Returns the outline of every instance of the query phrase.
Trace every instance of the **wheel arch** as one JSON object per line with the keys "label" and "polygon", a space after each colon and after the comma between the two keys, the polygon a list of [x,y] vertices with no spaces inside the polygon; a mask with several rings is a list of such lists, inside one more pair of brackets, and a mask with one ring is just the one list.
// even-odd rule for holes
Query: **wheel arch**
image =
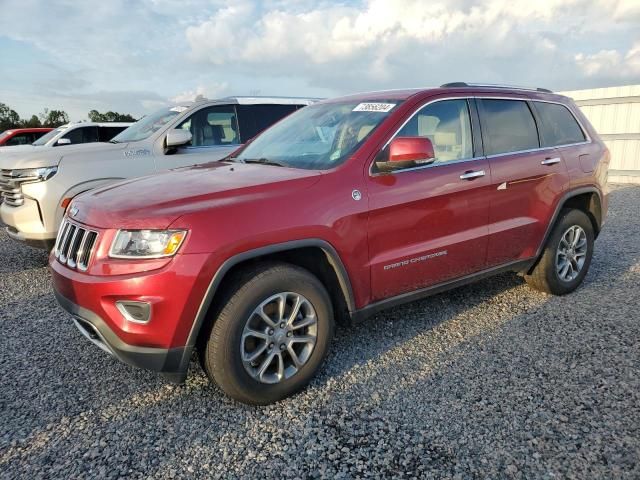
{"label": "wheel arch", "polygon": [[311,273],[317,276],[327,289],[331,298],[336,316],[338,321],[347,321],[355,310],[355,303],[351,283],[346,269],[339,255],[333,246],[325,240],[315,238],[291,241],[267,246],[240,253],[226,260],[214,275],[200,305],[187,340],[185,356],[183,360],[183,365],[186,371],[191,356],[191,352],[201,339],[203,334],[212,326],[212,314],[222,302],[226,293],[223,284],[224,279],[232,278],[236,274],[240,274],[244,267],[258,263],[278,261],[295,265],[308,269]]}
{"label": "wheel arch", "polygon": [[534,270],[540,259],[545,246],[562,210],[566,208],[574,208],[583,211],[590,219],[594,229],[596,239],[600,232],[602,224],[602,195],[599,189],[594,186],[589,186],[571,190],[565,193],[558,202],[546,230],[544,237],[537,250],[535,256],[536,260],[527,272],[529,275]]}

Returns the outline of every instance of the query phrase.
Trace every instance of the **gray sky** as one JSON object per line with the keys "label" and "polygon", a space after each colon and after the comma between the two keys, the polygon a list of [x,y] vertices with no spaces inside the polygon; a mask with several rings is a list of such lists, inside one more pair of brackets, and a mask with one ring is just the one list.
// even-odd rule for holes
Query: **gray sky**
{"label": "gray sky", "polygon": [[22,116],[40,113],[45,107],[66,109],[73,121],[83,119],[91,108],[143,115],[174,99],[192,99],[197,93],[212,97],[235,94],[333,96],[366,90],[437,85],[450,81],[502,83],[540,86],[561,90],[640,83],[640,0],[455,0],[430,2],[426,0],[313,1],[301,0],[239,0],[234,2],[211,0],[102,0],[98,1],[28,0],[0,0],[0,57],[3,63],[0,78],[0,102],[7,103]]}

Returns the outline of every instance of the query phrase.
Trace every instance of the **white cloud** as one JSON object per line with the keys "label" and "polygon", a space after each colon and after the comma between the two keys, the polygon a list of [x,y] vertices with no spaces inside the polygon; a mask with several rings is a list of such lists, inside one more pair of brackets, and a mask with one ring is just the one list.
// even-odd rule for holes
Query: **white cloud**
{"label": "white cloud", "polygon": [[614,8],[613,10],[615,20],[631,21],[635,20],[636,21],[640,20],[640,2],[637,0],[620,0],[614,3]]}
{"label": "white cloud", "polygon": [[193,101],[199,96],[206,98],[214,99],[228,94],[228,83],[221,83],[205,86],[199,85],[193,90],[185,91],[169,99],[173,103],[177,103]]}
{"label": "white cloud", "polygon": [[306,0],[186,0],[179,2],[168,0],[87,0],[83,2],[34,0],[21,0],[19,7],[3,8],[0,17],[0,52],[6,67],[0,79],[0,90],[22,113],[53,106],[53,101],[69,103],[77,114],[99,105],[130,105],[145,114],[166,100],[191,99],[199,94],[212,98],[232,94],[324,96],[375,89],[433,85],[458,80],[529,84],[564,89],[640,82],[638,50],[640,43],[640,0]]}
{"label": "white cloud", "polygon": [[605,76],[623,78],[635,78],[640,76],[640,42],[638,42],[624,54],[616,50],[602,50],[596,53],[588,55],[580,53],[575,56],[576,62],[587,76]]}
{"label": "white cloud", "polygon": [[426,3],[422,0],[370,0],[357,6],[323,4],[302,9],[288,8],[281,1],[276,8],[259,9],[254,3],[245,1],[219,10],[208,19],[186,29],[186,37],[195,60],[240,71],[254,70],[268,76],[295,75],[306,77],[311,85],[328,84],[338,90],[365,88],[405,85],[408,80],[433,83],[450,79],[471,79],[528,83],[542,81],[569,84],[576,65],[576,54],[592,47],[596,32],[640,32],[640,20],[630,15],[637,10],[638,0],[521,0],[457,1]]}

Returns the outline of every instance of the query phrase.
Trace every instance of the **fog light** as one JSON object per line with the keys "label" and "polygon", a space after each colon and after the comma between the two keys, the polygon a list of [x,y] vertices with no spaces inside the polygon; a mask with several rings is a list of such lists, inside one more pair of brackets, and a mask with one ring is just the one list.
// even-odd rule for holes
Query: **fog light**
{"label": "fog light", "polygon": [[135,323],[148,323],[151,316],[151,306],[149,302],[133,301],[117,301],[115,304],[117,308],[126,320]]}

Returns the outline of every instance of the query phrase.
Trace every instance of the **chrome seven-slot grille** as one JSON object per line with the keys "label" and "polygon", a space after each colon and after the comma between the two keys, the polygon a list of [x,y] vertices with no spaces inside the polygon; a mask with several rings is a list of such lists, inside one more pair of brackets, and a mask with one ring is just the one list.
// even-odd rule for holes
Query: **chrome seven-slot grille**
{"label": "chrome seven-slot grille", "polygon": [[87,270],[96,242],[98,236],[97,232],[84,228],[69,221],[68,219],[64,219],[60,227],[55,246],[54,255],[61,263],[65,264],[71,268],[76,268],[83,271]]}
{"label": "chrome seven-slot grille", "polygon": [[33,180],[33,178],[14,176],[12,170],[4,169],[0,171],[0,191],[3,202],[8,205],[17,207],[23,205],[24,200],[20,184],[26,181]]}

